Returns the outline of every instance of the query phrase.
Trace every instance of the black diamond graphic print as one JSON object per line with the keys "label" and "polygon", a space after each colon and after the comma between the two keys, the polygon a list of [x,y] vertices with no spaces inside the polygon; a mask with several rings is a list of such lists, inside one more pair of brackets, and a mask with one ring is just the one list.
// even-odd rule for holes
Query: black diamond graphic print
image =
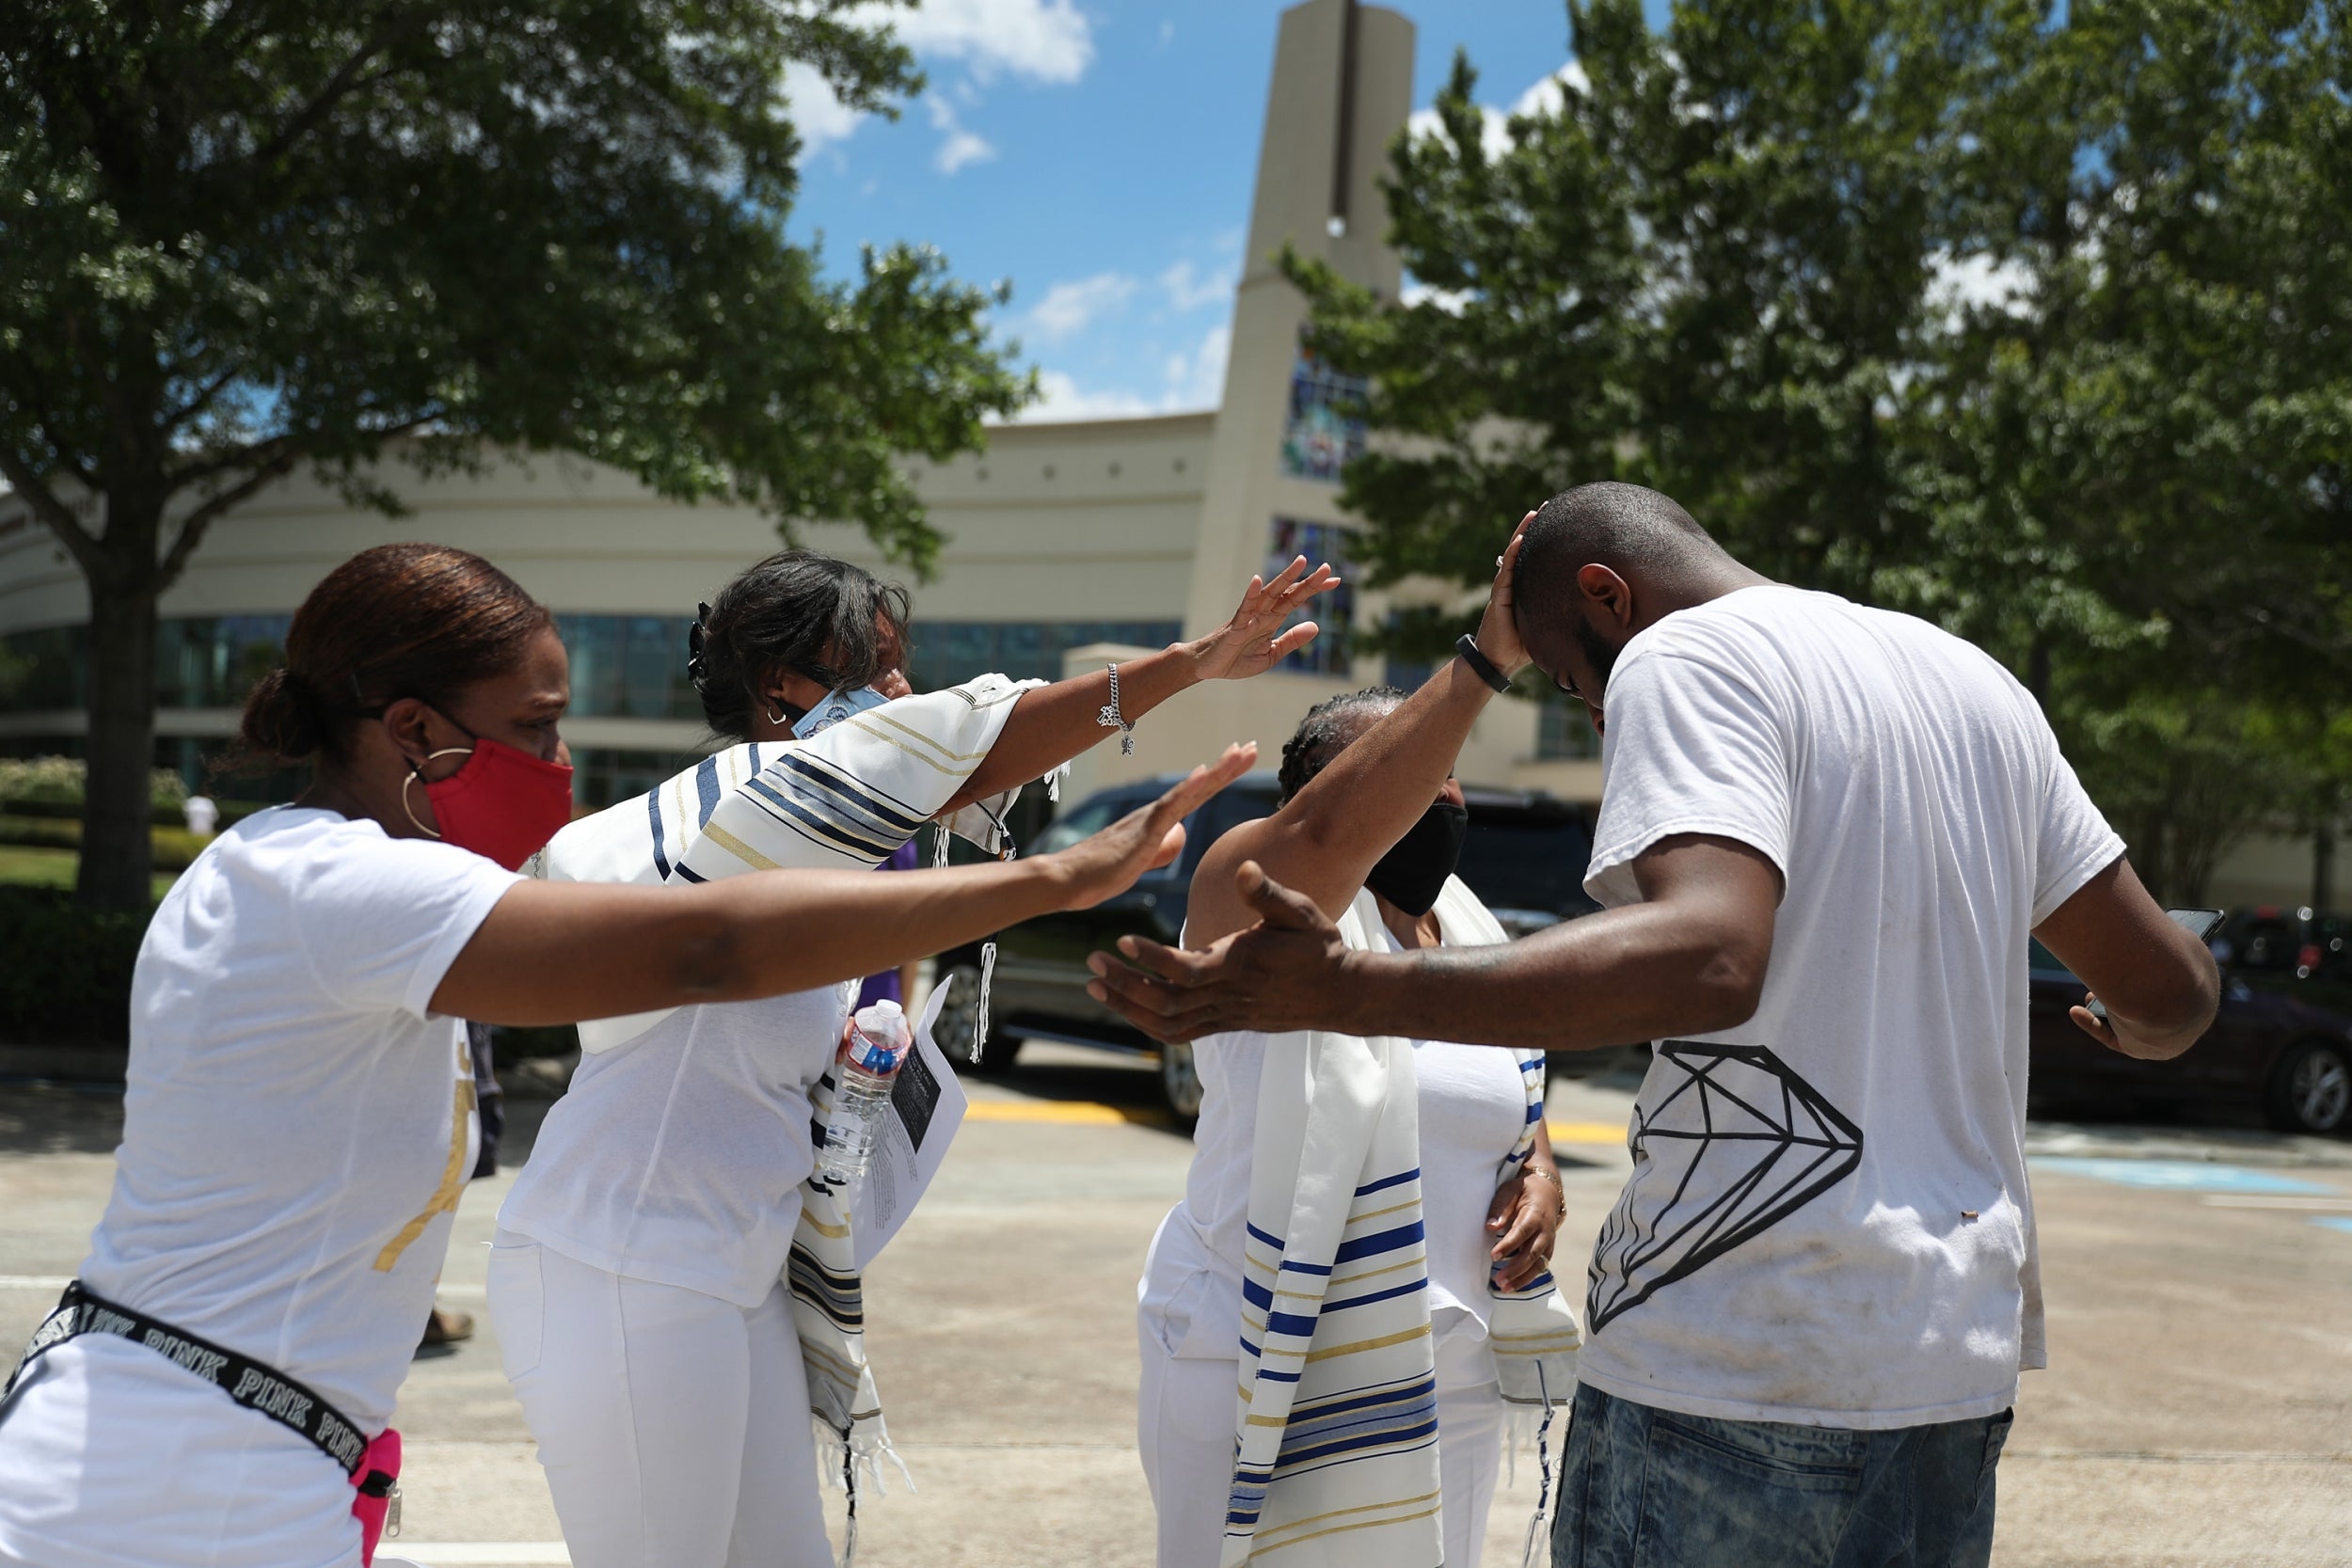
{"label": "black diamond graphic print", "polygon": [[1680,1075],[1656,1105],[1638,1113],[1630,1143],[1637,1172],[1600,1233],[1589,1276],[1588,1333],[1765,1231],[1846,1177],[1860,1163],[1862,1130],[1766,1048],[1666,1041],[1658,1046],[1655,1071]]}

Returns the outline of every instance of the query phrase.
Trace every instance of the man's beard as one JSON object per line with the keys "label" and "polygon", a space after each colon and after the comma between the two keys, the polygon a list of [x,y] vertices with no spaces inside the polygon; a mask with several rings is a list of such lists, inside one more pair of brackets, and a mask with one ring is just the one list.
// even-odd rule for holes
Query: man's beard
{"label": "man's beard", "polygon": [[1604,695],[1606,686],[1621,649],[1609,643],[1580,616],[1572,621],[1571,629],[1592,673],[1594,685],[1588,696],[1597,699]]}

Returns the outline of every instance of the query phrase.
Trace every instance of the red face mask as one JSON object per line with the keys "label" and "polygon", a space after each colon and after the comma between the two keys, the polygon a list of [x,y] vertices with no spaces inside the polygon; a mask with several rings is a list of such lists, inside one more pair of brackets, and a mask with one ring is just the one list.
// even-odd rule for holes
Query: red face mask
{"label": "red face mask", "polygon": [[[516,870],[572,818],[571,768],[550,763],[494,740],[476,736],[467,763],[451,777],[423,784],[440,832],[423,829],[434,837],[485,857],[508,870]],[[426,761],[447,754],[468,754],[465,749],[452,748],[433,752]]]}

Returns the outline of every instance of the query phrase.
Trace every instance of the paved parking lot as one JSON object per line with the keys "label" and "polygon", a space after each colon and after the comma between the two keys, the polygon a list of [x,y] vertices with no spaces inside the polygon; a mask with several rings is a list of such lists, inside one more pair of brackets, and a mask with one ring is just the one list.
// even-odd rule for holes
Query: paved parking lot
{"label": "paved parking lot", "polygon": [[[2034,1133],[2054,1368],[2028,1377],[2004,1466],[1995,1562],[2017,1565],[2352,1564],[2352,1144],[2283,1138],[2254,1131],[2051,1126]],[[1132,1063],[1074,1048],[1031,1045],[1016,1078],[975,1085],[976,1107],[930,1196],[869,1276],[870,1343],[891,1425],[917,1481],[863,1511],[861,1560],[876,1568],[1145,1568],[1150,1508],[1134,1448],[1133,1286],[1152,1231],[1180,1190],[1190,1146],[1152,1113],[1153,1080]],[[409,1445],[405,1549],[434,1568],[566,1561],[519,1411],[506,1390],[487,1324],[471,1343],[417,1361],[398,1418]],[[78,1260],[105,1195],[119,1111],[107,1094],[0,1085],[0,1338],[21,1341]],[[1627,1085],[1558,1085],[1550,1101],[1569,1200],[1563,1259],[1588,1244],[1622,1178]],[[485,1250],[508,1175],[476,1183],[465,1199],[445,1281],[445,1304],[480,1311]],[[1515,1568],[1536,1484],[1526,1459],[1497,1499],[1485,1562]],[[526,1154],[537,1107],[516,1104],[513,1155]]]}

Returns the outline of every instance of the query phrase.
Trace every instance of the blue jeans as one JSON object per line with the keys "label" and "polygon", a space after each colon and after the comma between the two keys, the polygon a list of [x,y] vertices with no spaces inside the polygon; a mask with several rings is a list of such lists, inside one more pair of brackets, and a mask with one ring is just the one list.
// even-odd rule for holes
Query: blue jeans
{"label": "blue jeans", "polygon": [[1894,1430],[1869,1431],[1709,1418],[1663,1411],[1580,1386],[1575,1396],[1553,1531],[1552,1568],[1982,1568],[1989,1561],[1994,1517],[1994,1472],[2012,1414]]}

